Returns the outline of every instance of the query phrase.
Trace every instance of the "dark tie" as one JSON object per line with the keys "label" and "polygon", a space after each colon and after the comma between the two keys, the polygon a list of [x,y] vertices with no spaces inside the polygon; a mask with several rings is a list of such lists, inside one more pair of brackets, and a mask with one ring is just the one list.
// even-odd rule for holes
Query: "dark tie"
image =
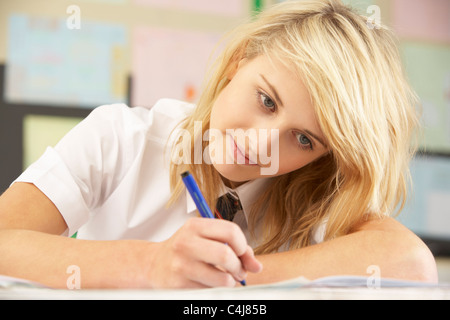
{"label": "dark tie", "polygon": [[229,193],[226,193],[226,194],[220,197],[217,202],[215,213],[216,218],[223,219],[231,221],[233,221],[235,215],[237,211],[241,210],[242,208],[241,204],[237,196],[234,196]]}

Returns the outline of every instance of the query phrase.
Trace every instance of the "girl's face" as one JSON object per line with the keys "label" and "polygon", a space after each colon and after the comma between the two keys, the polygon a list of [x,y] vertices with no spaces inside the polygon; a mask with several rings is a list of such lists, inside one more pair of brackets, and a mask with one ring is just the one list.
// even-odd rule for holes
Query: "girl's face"
{"label": "girl's face", "polygon": [[[274,60],[270,60],[264,56],[259,56],[251,60],[245,59],[241,60],[237,69],[230,77],[230,82],[222,91],[213,105],[210,122],[210,141],[209,151],[215,169],[234,187],[247,181],[266,176],[276,176],[288,173],[304,166],[328,152],[325,139],[316,119],[309,93],[300,78],[283,64]],[[222,136],[218,139],[217,133]]]}

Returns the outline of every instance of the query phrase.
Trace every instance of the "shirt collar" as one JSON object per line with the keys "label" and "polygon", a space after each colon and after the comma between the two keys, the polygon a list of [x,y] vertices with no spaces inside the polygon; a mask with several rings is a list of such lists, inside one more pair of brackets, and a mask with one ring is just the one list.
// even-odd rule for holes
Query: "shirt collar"
{"label": "shirt collar", "polygon": [[[250,212],[252,206],[256,200],[262,193],[269,183],[272,178],[260,178],[248,182],[234,189],[229,188],[222,183],[221,188],[220,196],[228,192],[235,192],[238,196],[242,206],[245,217],[248,223],[248,216]],[[186,197],[187,213],[190,214],[196,210],[196,206],[193,200],[186,189]]]}

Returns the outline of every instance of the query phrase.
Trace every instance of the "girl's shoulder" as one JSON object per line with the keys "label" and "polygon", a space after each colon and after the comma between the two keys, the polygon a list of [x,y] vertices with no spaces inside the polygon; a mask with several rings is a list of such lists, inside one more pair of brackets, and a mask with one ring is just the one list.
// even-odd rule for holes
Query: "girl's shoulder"
{"label": "girl's shoulder", "polygon": [[154,112],[160,114],[172,119],[186,118],[190,114],[192,113],[196,106],[194,104],[178,100],[173,99],[169,99],[165,98],[167,99],[162,99],[157,102],[154,106],[149,109]]}
{"label": "girl's shoulder", "polygon": [[152,124],[155,119],[161,118],[161,121],[165,120],[170,122],[173,121],[178,121],[187,117],[194,110],[195,106],[194,104],[172,99],[161,99],[152,106],[142,106],[130,107],[125,104],[120,103],[116,104],[103,105],[95,108],[88,117],[95,121],[102,121],[123,122],[132,121],[136,124],[140,123],[145,124]]}
{"label": "girl's shoulder", "polygon": [[115,104],[103,105],[95,108],[85,120],[85,125],[93,130],[100,135],[111,136],[111,131],[122,136],[133,136],[138,133],[146,135],[154,136],[154,138],[161,138],[166,139],[172,130],[183,120],[190,115],[195,108],[194,104],[172,99],[161,99],[152,106],[142,106],[130,107],[125,104]]}

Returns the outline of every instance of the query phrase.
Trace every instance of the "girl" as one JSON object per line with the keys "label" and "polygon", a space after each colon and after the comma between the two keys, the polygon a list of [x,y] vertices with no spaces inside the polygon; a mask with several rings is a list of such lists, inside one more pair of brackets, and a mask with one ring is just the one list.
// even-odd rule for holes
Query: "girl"
{"label": "girl", "polygon": [[[379,266],[382,277],[437,282],[436,267],[432,254],[418,237],[390,217],[404,204],[407,191],[408,163],[413,153],[411,139],[416,128],[415,97],[405,80],[392,33],[383,26],[374,26],[336,0],[284,2],[262,13],[257,20],[237,28],[217,64],[197,107],[172,100],[161,100],[150,110],[117,105],[100,107],[21,175],[0,198],[0,273],[37,281],[56,287],[66,287],[68,266],[76,265],[81,272],[81,287],[195,287],[232,286],[247,277],[247,284],[274,282],[302,275],[310,279],[339,274],[367,275],[366,270],[373,265]],[[192,201],[182,185],[180,174],[187,170],[194,174],[210,206],[214,208],[223,194],[230,193],[241,206],[232,221],[198,218]],[[67,238],[77,232],[77,239]],[[266,150],[269,162],[263,156]]]}

